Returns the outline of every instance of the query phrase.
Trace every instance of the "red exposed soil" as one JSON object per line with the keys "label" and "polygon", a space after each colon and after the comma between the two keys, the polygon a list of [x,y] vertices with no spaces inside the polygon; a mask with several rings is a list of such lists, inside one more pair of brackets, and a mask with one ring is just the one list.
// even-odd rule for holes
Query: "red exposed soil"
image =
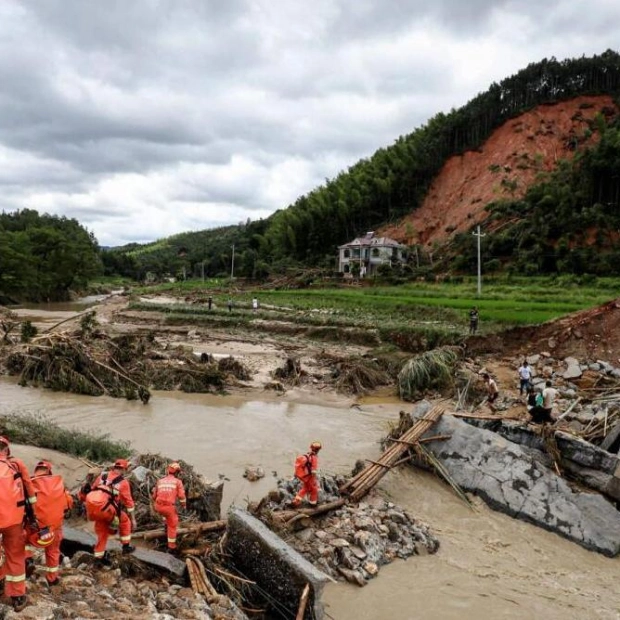
{"label": "red exposed soil", "polygon": [[472,353],[496,353],[508,355],[532,354],[547,351],[556,358],[563,358],[569,356],[591,360],[603,360],[617,366],[620,361],[620,297],[595,308],[574,313],[553,321],[534,327],[517,327],[497,335],[473,337],[468,342],[468,350]]}
{"label": "red exposed soil", "polygon": [[424,201],[419,208],[396,225],[382,229],[379,233],[409,245],[418,243],[430,246],[434,242],[443,242],[456,233],[466,231],[486,218],[485,206],[494,200],[521,197],[539,172],[552,170],[560,159],[570,159],[577,150],[593,143],[597,139],[598,133],[590,133],[590,123],[598,112],[607,113],[617,109],[610,96],[582,96],[571,100],[539,107],[510,120],[493,132],[481,148],[449,159],[434,180]]}

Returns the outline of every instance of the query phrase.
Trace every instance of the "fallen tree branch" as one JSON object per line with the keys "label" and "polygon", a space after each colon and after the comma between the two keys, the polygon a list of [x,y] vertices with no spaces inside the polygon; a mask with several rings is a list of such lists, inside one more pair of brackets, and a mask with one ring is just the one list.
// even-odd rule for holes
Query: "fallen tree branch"
{"label": "fallen tree branch", "polygon": [[[204,533],[224,530],[227,525],[227,520],[217,520],[219,521],[205,522],[184,526],[178,528],[178,534]],[[162,538],[166,536],[166,530],[162,528],[161,529],[157,529],[132,533],[132,538],[146,540],[150,540],[158,538]]]}

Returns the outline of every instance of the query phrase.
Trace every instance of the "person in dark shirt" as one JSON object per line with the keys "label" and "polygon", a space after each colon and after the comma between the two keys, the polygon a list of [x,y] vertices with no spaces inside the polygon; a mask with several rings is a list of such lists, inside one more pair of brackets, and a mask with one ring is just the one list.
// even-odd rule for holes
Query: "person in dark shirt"
{"label": "person in dark shirt", "polygon": [[479,317],[479,313],[477,307],[473,307],[469,313],[470,329],[469,331],[470,335],[475,335],[477,331],[478,327]]}

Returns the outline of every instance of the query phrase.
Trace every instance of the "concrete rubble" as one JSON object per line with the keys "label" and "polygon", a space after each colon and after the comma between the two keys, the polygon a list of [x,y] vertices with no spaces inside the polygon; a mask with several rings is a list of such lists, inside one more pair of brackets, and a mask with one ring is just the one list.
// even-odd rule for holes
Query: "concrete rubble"
{"label": "concrete rubble", "polygon": [[542,462],[538,451],[507,440],[495,432],[476,427],[450,415],[445,415],[428,435],[450,435],[448,440],[431,442],[426,446],[446,469],[453,480],[463,489],[479,495],[493,508],[557,533],[589,549],[611,557],[620,554],[620,512],[602,495],[573,491],[567,482]]}
{"label": "concrete rubble", "polygon": [[[405,559],[414,555],[425,555],[435,553],[439,547],[439,541],[429,530],[428,526],[414,518],[409,512],[371,493],[363,503],[346,505],[323,516],[319,516],[299,522],[297,531],[291,532],[287,538],[289,544],[310,561],[319,569],[334,579],[343,580],[362,586],[378,574],[380,567],[398,558]],[[278,480],[278,493],[271,494],[272,500],[266,507],[273,509],[285,508],[297,491],[297,482],[293,480]],[[328,502],[338,498],[337,489],[344,481],[343,477],[321,476],[321,502]]]}

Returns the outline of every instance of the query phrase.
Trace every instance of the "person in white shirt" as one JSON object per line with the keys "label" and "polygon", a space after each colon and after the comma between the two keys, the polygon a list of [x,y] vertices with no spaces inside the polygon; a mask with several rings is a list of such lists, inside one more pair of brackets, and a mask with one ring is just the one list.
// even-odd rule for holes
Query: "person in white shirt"
{"label": "person in white shirt", "polygon": [[553,422],[553,419],[551,415],[553,407],[557,394],[557,390],[552,387],[552,382],[548,380],[542,394],[543,399],[542,408],[544,410],[546,419],[545,421]]}
{"label": "person in white shirt", "polygon": [[524,360],[521,366],[518,370],[520,381],[520,395],[527,393],[530,383],[532,372],[528,362]]}

